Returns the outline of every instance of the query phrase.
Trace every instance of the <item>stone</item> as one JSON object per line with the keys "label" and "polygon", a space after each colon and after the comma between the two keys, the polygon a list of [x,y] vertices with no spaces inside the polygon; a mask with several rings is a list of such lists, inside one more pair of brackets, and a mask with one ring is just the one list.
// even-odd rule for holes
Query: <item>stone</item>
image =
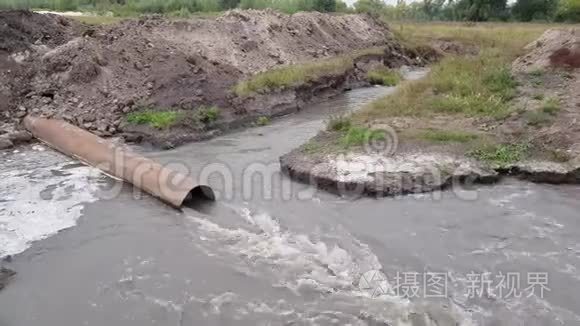
{"label": "stone", "polygon": [[12,133],[8,134],[8,138],[11,142],[15,144],[26,143],[30,142],[32,140],[32,136],[29,132],[25,131],[17,131]]}
{"label": "stone", "polygon": [[9,139],[4,137],[0,137],[0,150],[12,148],[15,145]]}

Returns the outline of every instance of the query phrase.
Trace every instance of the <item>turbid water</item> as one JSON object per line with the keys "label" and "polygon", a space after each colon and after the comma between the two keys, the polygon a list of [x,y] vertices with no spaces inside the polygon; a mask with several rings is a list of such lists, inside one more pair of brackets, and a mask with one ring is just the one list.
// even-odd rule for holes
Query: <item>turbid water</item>
{"label": "turbid water", "polygon": [[539,185],[510,180],[495,185],[461,191],[378,199],[345,199],[292,182],[278,173],[278,157],[301,144],[318,132],[330,114],[351,110],[394,89],[377,87],[352,91],[271,124],[166,151],[143,151],[147,156],[195,174],[205,173],[218,194],[218,201],[182,211],[175,210],[146,195],[141,195],[52,151],[38,146],[4,154],[0,167],[0,255],[14,255],[5,265],[19,273],[0,294],[0,326],[123,325],[545,325],[580,325],[580,243],[579,200],[580,187]]}

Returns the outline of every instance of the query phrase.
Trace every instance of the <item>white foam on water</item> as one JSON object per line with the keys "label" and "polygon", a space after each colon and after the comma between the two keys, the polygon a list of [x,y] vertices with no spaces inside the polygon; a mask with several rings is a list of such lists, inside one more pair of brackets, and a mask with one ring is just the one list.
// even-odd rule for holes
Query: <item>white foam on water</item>
{"label": "white foam on water", "polygon": [[93,202],[98,198],[91,192],[87,179],[91,174],[91,168],[82,166],[62,170],[66,163],[61,163],[51,166],[16,169],[0,172],[2,183],[0,187],[0,258],[21,253],[31,246],[34,241],[42,240],[64,229],[74,226],[82,213],[83,207],[82,203]]}
{"label": "white foam on water", "polygon": [[[403,326],[416,324],[411,320],[422,308],[404,298],[386,294],[378,296],[370,296],[359,288],[359,282],[366,271],[383,269],[379,259],[366,244],[362,243],[341,227],[337,227],[322,234],[301,234],[285,228],[273,217],[266,213],[254,213],[246,208],[241,208],[239,217],[253,227],[247,228],[226,228],[203,217],[189,216],[199,227],[195,236],[203,242],[207,253],[212,255],[227,256],[227,261],[231,263],[231,257],[236,256],[243,262],[237,265],[251,266],[252,275],[264,278],[270,278],[274,286],[287,288],[299,295],[313,291],[322,294],[319,300],[309,303],[305,307],[279,308],[274,310],[287,312],[293,310],[300,320],[312,325],[325,324],[337,319],[352,325],[367,324],[365,320]],[[460,325],[473,325],[468,316],[454,311],[448,311]],[[344,312],[340,305],[328,304],[334,301],[345,302],[348,307],[357,307],[355,316]],[[338,311],[326,311],[331,307],[338,308]],[[253,310],[244,307],[245,314]],[[419,325],[436,325],[433,323],[427,322]],[[364,312],[366,316],[361,320],[359,315]]]}
{"label": "white foam on water", "polygon": [[[281,228],[279,222],[266,213],[254,214],[247,209],[242,209],[241,217],[260,231],[254,232],[242,228],[232,229],[226,228],[206,219],[193,216],[189,217],[199,224],[201,233],[200,239],[213,243],[212,247],[224,250],[231,254],[235,254],[258,265],[277,268],[276,276],[280,285],[293,289],[298,289],[307,284],[323,292],[333,292],[338,289],[345,290],[354,290],[362,273],[371,270],[377,270],[382,268],[377,258],[367,246],[350,237],[350,253],[338,244],[329,243],[304,234],[296,234]],[[219,242],[220,246],[215,246],[215,242]]]}

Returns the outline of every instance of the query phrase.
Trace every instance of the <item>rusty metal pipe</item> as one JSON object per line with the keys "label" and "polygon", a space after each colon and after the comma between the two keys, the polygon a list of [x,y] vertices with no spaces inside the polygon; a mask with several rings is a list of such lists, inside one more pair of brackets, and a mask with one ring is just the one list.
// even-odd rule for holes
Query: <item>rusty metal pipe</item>
{"label": "rusty metal pipe", "polygon": [[216,200],[213,191],[209,186],[200,184],[190,177],[165,167],[153,161],[86,131],[61,120],[47,119],[28,116],[24,120],[24,126],[35,137],[47,144],[51,147],[86,164],[99,169],[106,174],[126,181],[171,205],[178,208],[200,199]]}

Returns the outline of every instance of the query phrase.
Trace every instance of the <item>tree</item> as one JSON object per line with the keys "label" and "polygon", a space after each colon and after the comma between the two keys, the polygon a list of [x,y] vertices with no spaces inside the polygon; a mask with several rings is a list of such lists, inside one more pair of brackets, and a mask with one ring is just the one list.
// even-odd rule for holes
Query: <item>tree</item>
{"label": "tree", "polygon": [[457,4],[457,10],[464,19],[471,21],[486,21],[492,19],[501,19],[507,15],[507,0],[460,0]]}
{"label": "tree", "polygon": [[557,8],[558,4],[557,0],[518,0],[513,7],[512,10],[513,15],[519,20],[524,21],[530,21],[536,19],[541,19],[548,20],[552,18]]}
{"label": "tree", "polygon": [[580,22],[580,0],[562,0],[556,14],[556,20],[561,21],[576,22]]}
{"label": "tree", "polygon": [[344,1],[340,0],[336,0],[336,11],[339,12],[348,12],[352,11],[352,9],[348,7],[348,6]]}
{"label": "tree", "polygon": [[240,0],[219,0],[219,7],[222,9],[226,9],[224,10],[235,8],[240,4]]}
{"label": "tree", "polygon": [[442,10],[447,0],[423,0],[423,10],[430,21],[431,20],[432,20],[439,15],[439,14]]}
{"label": "tree", "polygon": [[358,0],[354,5],[355,11],[361,13],[368,13],[374,15],[378,15],[385,7],[385,3],[381,0]]}
{"label": "tree", "polygon": [[321,12],[335,12],[337,8],[337,5],[336,0],[314,0],[314,10]]}

